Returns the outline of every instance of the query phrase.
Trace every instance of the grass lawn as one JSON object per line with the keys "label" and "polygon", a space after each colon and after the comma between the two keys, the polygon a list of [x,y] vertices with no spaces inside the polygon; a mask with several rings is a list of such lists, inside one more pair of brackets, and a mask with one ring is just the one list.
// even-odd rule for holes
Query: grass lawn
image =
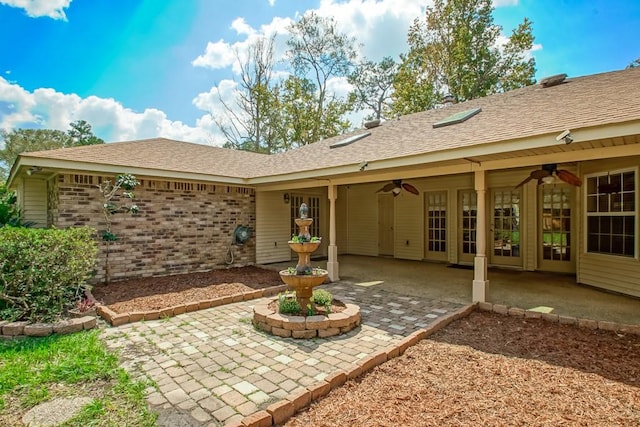
{"label": "grass lawn", "polygon": [[87,396],[93,398],[93,402],[84,407],[80,414],[69,421],[65,426],[121,426],[125,425],[146,426],[155,426],[155,415],[148,411],[143,391],[151,384],[132,380],[124,370],[118,367],[118,358],[113,354],[109,353],[98,337],[99,331],[93,330],[74,334],[41,338],[29,338],[11,341],[0,341],[0,425],[17,425],[23,414],[40,403],[59,397]]}

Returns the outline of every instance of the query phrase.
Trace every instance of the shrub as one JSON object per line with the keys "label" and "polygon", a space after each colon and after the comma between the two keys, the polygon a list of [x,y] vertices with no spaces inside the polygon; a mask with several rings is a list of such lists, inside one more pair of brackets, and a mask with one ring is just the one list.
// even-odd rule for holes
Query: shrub
{"label": "shrub", "polygon": [[312,298],[311,298],[314,303],[318,305],[326,307],[331,305],[333,298],[332,294],[328,291],[323,289],[318,289],[313,291]]}
{"label": "shrub", "polygon": [[20,209],[17,207],[16,202],[17,201],[15,192],[8,190],[5,184],[0,183],[0,227],[7,226],[29,226],[33,223],[22,222]]}
{"label": "shrub", "polygon": [[94,267],[97,250],[96,243],[93,238],[95,231],[88,228],[52,229],[35,229],[4,227],[0,229],[0,319],[9,320],[27,320],[33,322],[47,322],[54,321],[61,316],[67,306],[73,305],[79,295],[84,289]]}
{"label": "shrub", "polygon": [[278,309],[279,313],[286,314],[299,314],[301,310],[300,305],[296,299],[296,295],[295,292],[286,292],[278,295]]}

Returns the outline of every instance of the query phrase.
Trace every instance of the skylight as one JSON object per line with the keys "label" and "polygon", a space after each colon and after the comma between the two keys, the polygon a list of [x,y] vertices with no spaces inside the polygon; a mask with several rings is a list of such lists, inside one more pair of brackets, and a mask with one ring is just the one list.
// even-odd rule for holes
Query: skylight
{"label": "skylight", "polygon": [[449,116],[444,119],[434,123],[432,128],[437,128],[455,124],[461,123],[467,120],[480,112],[481,112],[481,108],[475,108],[473,109],[467,110],[460,112],[454,114]]}
{"label": "skylight", "polygon": [[338,141],[330,145],[330,148],[337,148],[342,147],[369,136],[371,132],[361,134],[353,135],[343,140]]}

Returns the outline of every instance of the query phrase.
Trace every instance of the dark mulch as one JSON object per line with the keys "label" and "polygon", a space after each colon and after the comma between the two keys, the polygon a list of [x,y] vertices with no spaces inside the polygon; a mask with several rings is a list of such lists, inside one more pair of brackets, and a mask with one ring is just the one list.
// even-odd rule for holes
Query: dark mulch
{"label": "dark mulch", "polygon": [[277,271],[269,270],[253,266],[214,270],[207,272],[202,272],[168,276],[134,279],[95,286],[91,291],[97,300],[117,313],[154,310],[159,310],[173,306],[226,296],[253,290],[266,288],[283,284]]}

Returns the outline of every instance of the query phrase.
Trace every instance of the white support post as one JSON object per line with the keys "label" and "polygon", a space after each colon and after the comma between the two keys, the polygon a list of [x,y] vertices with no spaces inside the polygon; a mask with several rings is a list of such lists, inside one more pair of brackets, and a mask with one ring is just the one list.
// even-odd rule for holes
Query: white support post
{"label": "white support post", "polygon": [[472,298],[473,302],[487,302],[489,293],[489,284],[487,266],[487,254],[486,250],[487,246],[486,206],[486,174],[485,170],[475,171],[474,181],[477,198],[477,212],[476,235],[476,255],[474,259],[474,277],[472,285]]}
{"label": "white support post", "polygon": [[329,211],[329,239],[328,254],[327,269],[329,276],[329,278],[332,282],[340,280],[339,275],[339,264],[337,258],[336,233],[336,213],[335,202],[337,198],[337,186],[330,184],[328,187]]}

